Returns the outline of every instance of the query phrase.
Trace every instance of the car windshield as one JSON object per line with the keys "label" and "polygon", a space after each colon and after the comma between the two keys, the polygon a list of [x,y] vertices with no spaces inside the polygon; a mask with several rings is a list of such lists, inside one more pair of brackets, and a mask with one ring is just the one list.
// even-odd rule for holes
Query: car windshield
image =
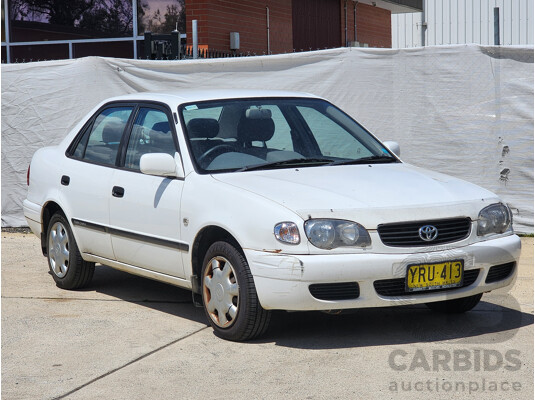
{"label": "car windshield", "polygon": [[178,107],[185,130],[191,156],[200,173],[207,173],[331,165],[399,162],[396,158],[378,141],[361,126],[340,110],[324,100],[304,98],[256,98],[209,101],[186,104]]}

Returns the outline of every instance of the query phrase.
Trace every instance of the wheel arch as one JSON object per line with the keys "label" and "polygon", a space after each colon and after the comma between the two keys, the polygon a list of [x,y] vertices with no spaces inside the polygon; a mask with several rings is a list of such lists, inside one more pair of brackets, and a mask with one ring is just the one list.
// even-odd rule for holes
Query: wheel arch
{"label": "wheel arch", "polygon": [[47,257],[47,233],[49,225],[50,220],[55,213],[60,212],[65,216],[65,212],[59,204],[54,201],[49,201],[42,207],[41,223],[42,227],[41,234],[41,247],[43,255]]}
{"label": "wheel arch", "polygon": [[242,247],[236,238],[227,230],[219,226],[214,225],[210,225],[203,228],[198,232],[192,245],[191,258],[192,278],[191,276],[192,291],[197,294],[201,293],[201,284],[200,280],[202,269],[202,265],[204,257],[209,247],[214,243],[218,241],[225,241],[234,246],[245,257]]}

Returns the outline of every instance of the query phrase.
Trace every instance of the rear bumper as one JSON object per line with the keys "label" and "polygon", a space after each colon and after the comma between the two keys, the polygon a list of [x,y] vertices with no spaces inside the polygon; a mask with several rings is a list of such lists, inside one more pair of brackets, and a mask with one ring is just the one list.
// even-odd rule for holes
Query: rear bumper
{"label": "rear bumper", "polygon": [[[517,235],[503,237],[453,249],[413,254],[365,254],[301,255],[292,255],[276,254],[252,250],[244,250],[250,266],[260,302],[265,309],[300,310],[324,310],[390,306],[422,303],[445,300],[469,296],[512,285],[516,276],[516,266],[511,274],[503,279],[489,283],[485,283],[490,267],[513,262],[518,263],[521,245]],[[381,296],[375,289],[374,282],[378,280],[393,279],[404,279],[408,264],[435,263],[458,259],[464,259],[465,270],[479,270],[476,280],[469,286],[442,291],[415,295],[408,293],[397,296]],[[309,291],[310,284],[344,283],[342,282],[358,282],[360,292],[357,298],[337,301],[316,299]]]}
{"label": "rear bumper", "polygon": [[29,226],[33,233],[39,237],[41,236],[42,227],[41,222],[41,217],[42,209],[41,205],[32,202],[25,199],[23,202],[23,209],[24,215]]}

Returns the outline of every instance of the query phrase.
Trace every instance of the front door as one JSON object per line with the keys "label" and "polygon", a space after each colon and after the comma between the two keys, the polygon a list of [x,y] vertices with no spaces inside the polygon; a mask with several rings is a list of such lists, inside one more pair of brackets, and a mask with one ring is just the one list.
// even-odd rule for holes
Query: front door
{"label": "front door", "polygon": [[140,172],[140,158],[145,153],[167,153],[174,156],[177,151],[176,141],[174,137],[172,120],[169,113],[166,109],[148,105],[140,107],[137,111],[124,156],[119,169],[115,170],[112,180],[114,193],[110,200],[110,229],[113,248],[117,261],[138,267],[177,277],[184,277],[182,253],[188,251],[188,245],[180,241],[180,202],[184,181],[179,179],[146,175]]}

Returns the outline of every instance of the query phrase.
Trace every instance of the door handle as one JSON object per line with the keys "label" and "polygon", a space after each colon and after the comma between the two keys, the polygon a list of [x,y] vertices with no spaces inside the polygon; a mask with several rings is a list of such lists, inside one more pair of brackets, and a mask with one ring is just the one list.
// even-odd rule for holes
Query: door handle
{"label": "door handle", "polygon": [[63,175],[61,178],[61,184],[65,186],[68,186],[70,182],[70,178],[69,176]]}
{"label": "door handle", "polygon": [[114,198],[115,197],[122,198],[124,195],[124,187],[114,186],[112,190],[112,194]]}

